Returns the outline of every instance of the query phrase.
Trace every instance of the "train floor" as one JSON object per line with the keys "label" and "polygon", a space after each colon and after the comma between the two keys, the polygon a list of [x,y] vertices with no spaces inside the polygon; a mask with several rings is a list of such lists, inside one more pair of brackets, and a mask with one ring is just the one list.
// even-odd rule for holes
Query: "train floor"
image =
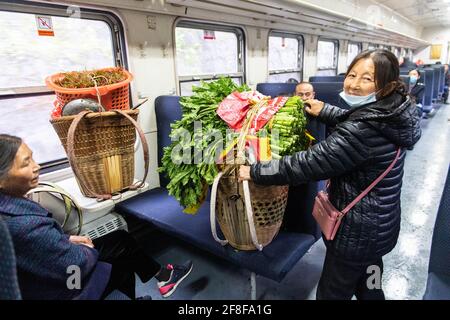
{"label": "train floor", "polygon": [[[402,220],[400,237],[394,250],[384,257],[385,270],[383,276],[383,287],[387,299],[401,300],[422,299],[425,290],[432,234],[437,211],[441,196],[450,159],[450,121],[450,105],[441,105],[432,118],[422,120],[422,137],[413,150],[409,151],[406,160],[402,192]],[[250,272],[180,241],[175,240],[157,232],[142,239],[152,256],[162,264],[171,263],[181,263],[188,259],[194,260],[194,268],[191,274],[168,299],[194,299],[209,300],[232,299],[251,299]],[[321,239],[310,250],[294,267],[280,283],[260,276],[256,276],[256,298],[263,300],[292,299],[315,299],[316,288],[321,272],[326,249]],[[136,291],[138,296],[149,295],[154,299],[163,299],[158,292],[155,278],[144,284],[137,280]]]}

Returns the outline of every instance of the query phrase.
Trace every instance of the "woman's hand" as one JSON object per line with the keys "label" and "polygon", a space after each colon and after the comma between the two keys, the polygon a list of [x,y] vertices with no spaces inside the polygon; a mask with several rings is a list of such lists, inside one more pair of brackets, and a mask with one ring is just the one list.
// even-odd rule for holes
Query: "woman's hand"
{"label": "woman's hand", "polygon": [[77,236],[73,235],[69,237],[69,240],[71,243],[85,245],[89,247],[94,248],[94,245],[92,241],[89,237],[83,236]]}
{"label": "woman's hand", "polygon": [[239,179],[238,177],[239,182],[246,180],[250,181],[251,180],[250,169],[252,167],[248,166],[241,165],[239,169]]}
{"label": "woman's hand", "polygon": [[304,102],[305,104],[305,111],[309,114],[316,117],[319,115],[325,104],[324,103],[324,102],[314,99],[309,99]]}

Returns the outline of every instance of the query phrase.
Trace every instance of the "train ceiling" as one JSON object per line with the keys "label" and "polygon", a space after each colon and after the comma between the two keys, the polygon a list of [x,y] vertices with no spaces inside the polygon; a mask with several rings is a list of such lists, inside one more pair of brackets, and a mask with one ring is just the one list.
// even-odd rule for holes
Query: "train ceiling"
{"label": "train ceiling", "polygon": [[[333,8],[323,7],[310,7],[304,5],[305,1],[283,0],[274,1],[264,0],[186,0],[165,0],[165,3],[177,6],[181,6],[205,10],[211,10],[237,16],[250,17],[256,23],[259,21],[265,21],[274,24],[280,23],[298,27],[312,34],[320,34],[337,38],[364,41],[389,45],[395,45],[409,47],[415,49],[429,45],[429,43],[418,38],[374,24],[367,23],[369,17],[354,17],[333,11]],[[340,0],[342,2],[355,3],[359,0]],[[377,5],[378,1],[371,1]]]}
{"label": "train ceiling", "polygon": [[386,6],[394,10],[399,14],[407,18],[414,23],[424,27],[450,27],[450,0],[403,0],[399,1],[389,0],[379,0],[377,2]]}

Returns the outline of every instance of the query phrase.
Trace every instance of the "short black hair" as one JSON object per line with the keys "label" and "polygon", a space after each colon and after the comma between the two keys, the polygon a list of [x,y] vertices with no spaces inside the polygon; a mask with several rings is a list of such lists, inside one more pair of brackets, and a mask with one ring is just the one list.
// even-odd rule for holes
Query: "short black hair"
{"label": "short black hair", "polygon": [[16,154],[22,143],[22,139],[18,137],[6,134],[0,134],[0,179],[4,179],[13,165]]}

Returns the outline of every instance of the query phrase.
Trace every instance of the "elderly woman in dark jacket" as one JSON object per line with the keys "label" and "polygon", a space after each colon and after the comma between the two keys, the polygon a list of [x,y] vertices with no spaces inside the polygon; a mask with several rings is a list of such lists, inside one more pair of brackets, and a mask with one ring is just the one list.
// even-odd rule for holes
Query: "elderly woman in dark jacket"
{"label": "elderly woman in dark jacket", "polygon": [[393,249],[398,239],[400,227],[400,197],[406,148],[412,146],[419,140],[421,133],[417,111],[406,92],[403,84],[399,78],[399,66],[396,57],[386,49],[362,52],[357,56],[349,67],[344,84],[344,92],[340,95],[352,108],[348,111],[314,100],[309,100],[306,111],[335,129],[324,141],[313,146],[308,150],[284,157],[280,160],[254,164],[250,167],[244,166],[240,167],[240,180],[252,180],[260,185],[298,185],[311,180],[331,180],[329,194],[331,203],[341,211],[386,170],[396,157],[398,148],[401,148],[400,157],[390,173],[352,208],[344,218],[333,241],[324,240],[327,248],[327,252],[321,277],[317,291],[317,299],[351,299],[355,294],[358,299],[384,299],[384,294],[380,286],[368,284],[369,277],[377,270],[380,277],[383,271],[382,257]]}
{"label": "elderly woman in dark jacket", "polygon": [[[36,203],[24,197],[27,192],[38,185],[40,166],[34,162],[31,150],[20,138],[0,133],[0,214],[7,224],[14,244],[18,271],[19,285],[23,299],[88,299],[93,297],[83,289],[90,287],[95,289],[96,285],[92,281],[103,281],[103,286],[97,298],[104,297],[117,288],[134,300],[135,296],[135,274],[136,272],[144,283],[155,276],[158,281],[158,286],[161,294],[166,297],[172,294],[178,285],[192,270],[192,262],[188,262],[184,265],[169,265],[162,267],[142,250],[131,236],[126,231],[117,231],[92,241],[87,237],[66,235],[48,211]],[[79,268],[81,280],[81,288],[68,285],[73,266]],[[99,261],[107,262],[108,268],[99,268]]]}

